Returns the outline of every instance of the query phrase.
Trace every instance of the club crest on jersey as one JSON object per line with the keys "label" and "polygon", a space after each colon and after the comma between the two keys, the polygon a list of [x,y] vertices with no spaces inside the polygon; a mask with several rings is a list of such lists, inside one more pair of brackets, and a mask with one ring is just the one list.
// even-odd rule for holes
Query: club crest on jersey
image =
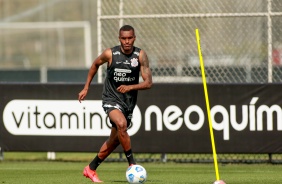
{"label": "club crest on jersey", "polygon": [[138,65],[138,59],[137,58],[133,58],[129,61],[131,61],[131,66],[133,67],[137,67]]}

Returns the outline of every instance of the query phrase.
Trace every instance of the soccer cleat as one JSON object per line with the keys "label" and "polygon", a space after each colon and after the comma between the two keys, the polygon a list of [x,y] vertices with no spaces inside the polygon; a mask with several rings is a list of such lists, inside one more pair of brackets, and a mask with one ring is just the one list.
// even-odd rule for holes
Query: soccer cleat
{"label": "soccer cleat", "polygon": [[89,165],[85,167],[83,173],[83,174],[86,178],[90,178],[93,182],[95,182],[99,183],[104,182],[100,180],[96,172],[96,171],[91,170],[89,167]]}

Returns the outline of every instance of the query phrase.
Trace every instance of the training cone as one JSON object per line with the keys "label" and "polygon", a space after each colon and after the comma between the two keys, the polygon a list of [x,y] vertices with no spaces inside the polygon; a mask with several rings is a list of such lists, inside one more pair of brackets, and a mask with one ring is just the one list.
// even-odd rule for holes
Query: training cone
{"label": "training cone", "polygon": [[218,180],[213,183],[214,184],[227,184],[222,180]]}

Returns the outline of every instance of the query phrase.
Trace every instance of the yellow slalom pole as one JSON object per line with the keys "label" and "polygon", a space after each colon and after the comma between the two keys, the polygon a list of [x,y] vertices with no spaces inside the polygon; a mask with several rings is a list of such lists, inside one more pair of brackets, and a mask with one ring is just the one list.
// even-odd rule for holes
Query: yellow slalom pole
{"label": "yellow slalom pole", "polygon": [[206,82],[205,72],[203,59],[202,56],[200,42],[200,37],[198,29],[195,30],[196,34],[196,37],[198,49],[198,51],[200,62],[202,77],[203,84],[205,97],[207,111],[208,117],[209,127],[211,140],[212,146],[213,155],[215,171],[216,173],[216,180],[220,180],[218,169],[217,157],[215,144],[213,132],[211,117],[210,112],[210,107],[209,103],[208,92]]}

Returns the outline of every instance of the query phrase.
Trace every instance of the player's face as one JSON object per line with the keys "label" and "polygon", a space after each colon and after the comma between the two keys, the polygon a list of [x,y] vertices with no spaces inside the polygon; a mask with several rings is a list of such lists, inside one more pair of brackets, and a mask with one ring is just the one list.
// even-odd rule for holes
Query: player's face
{"label": "player's face", "polygon": [[120,31],[119,39],[121,44],[121,48],[124,53],[128,53],[128,54],[132,52],[135,39],[136,38],[133,30],[129,30],[131,31]]}

